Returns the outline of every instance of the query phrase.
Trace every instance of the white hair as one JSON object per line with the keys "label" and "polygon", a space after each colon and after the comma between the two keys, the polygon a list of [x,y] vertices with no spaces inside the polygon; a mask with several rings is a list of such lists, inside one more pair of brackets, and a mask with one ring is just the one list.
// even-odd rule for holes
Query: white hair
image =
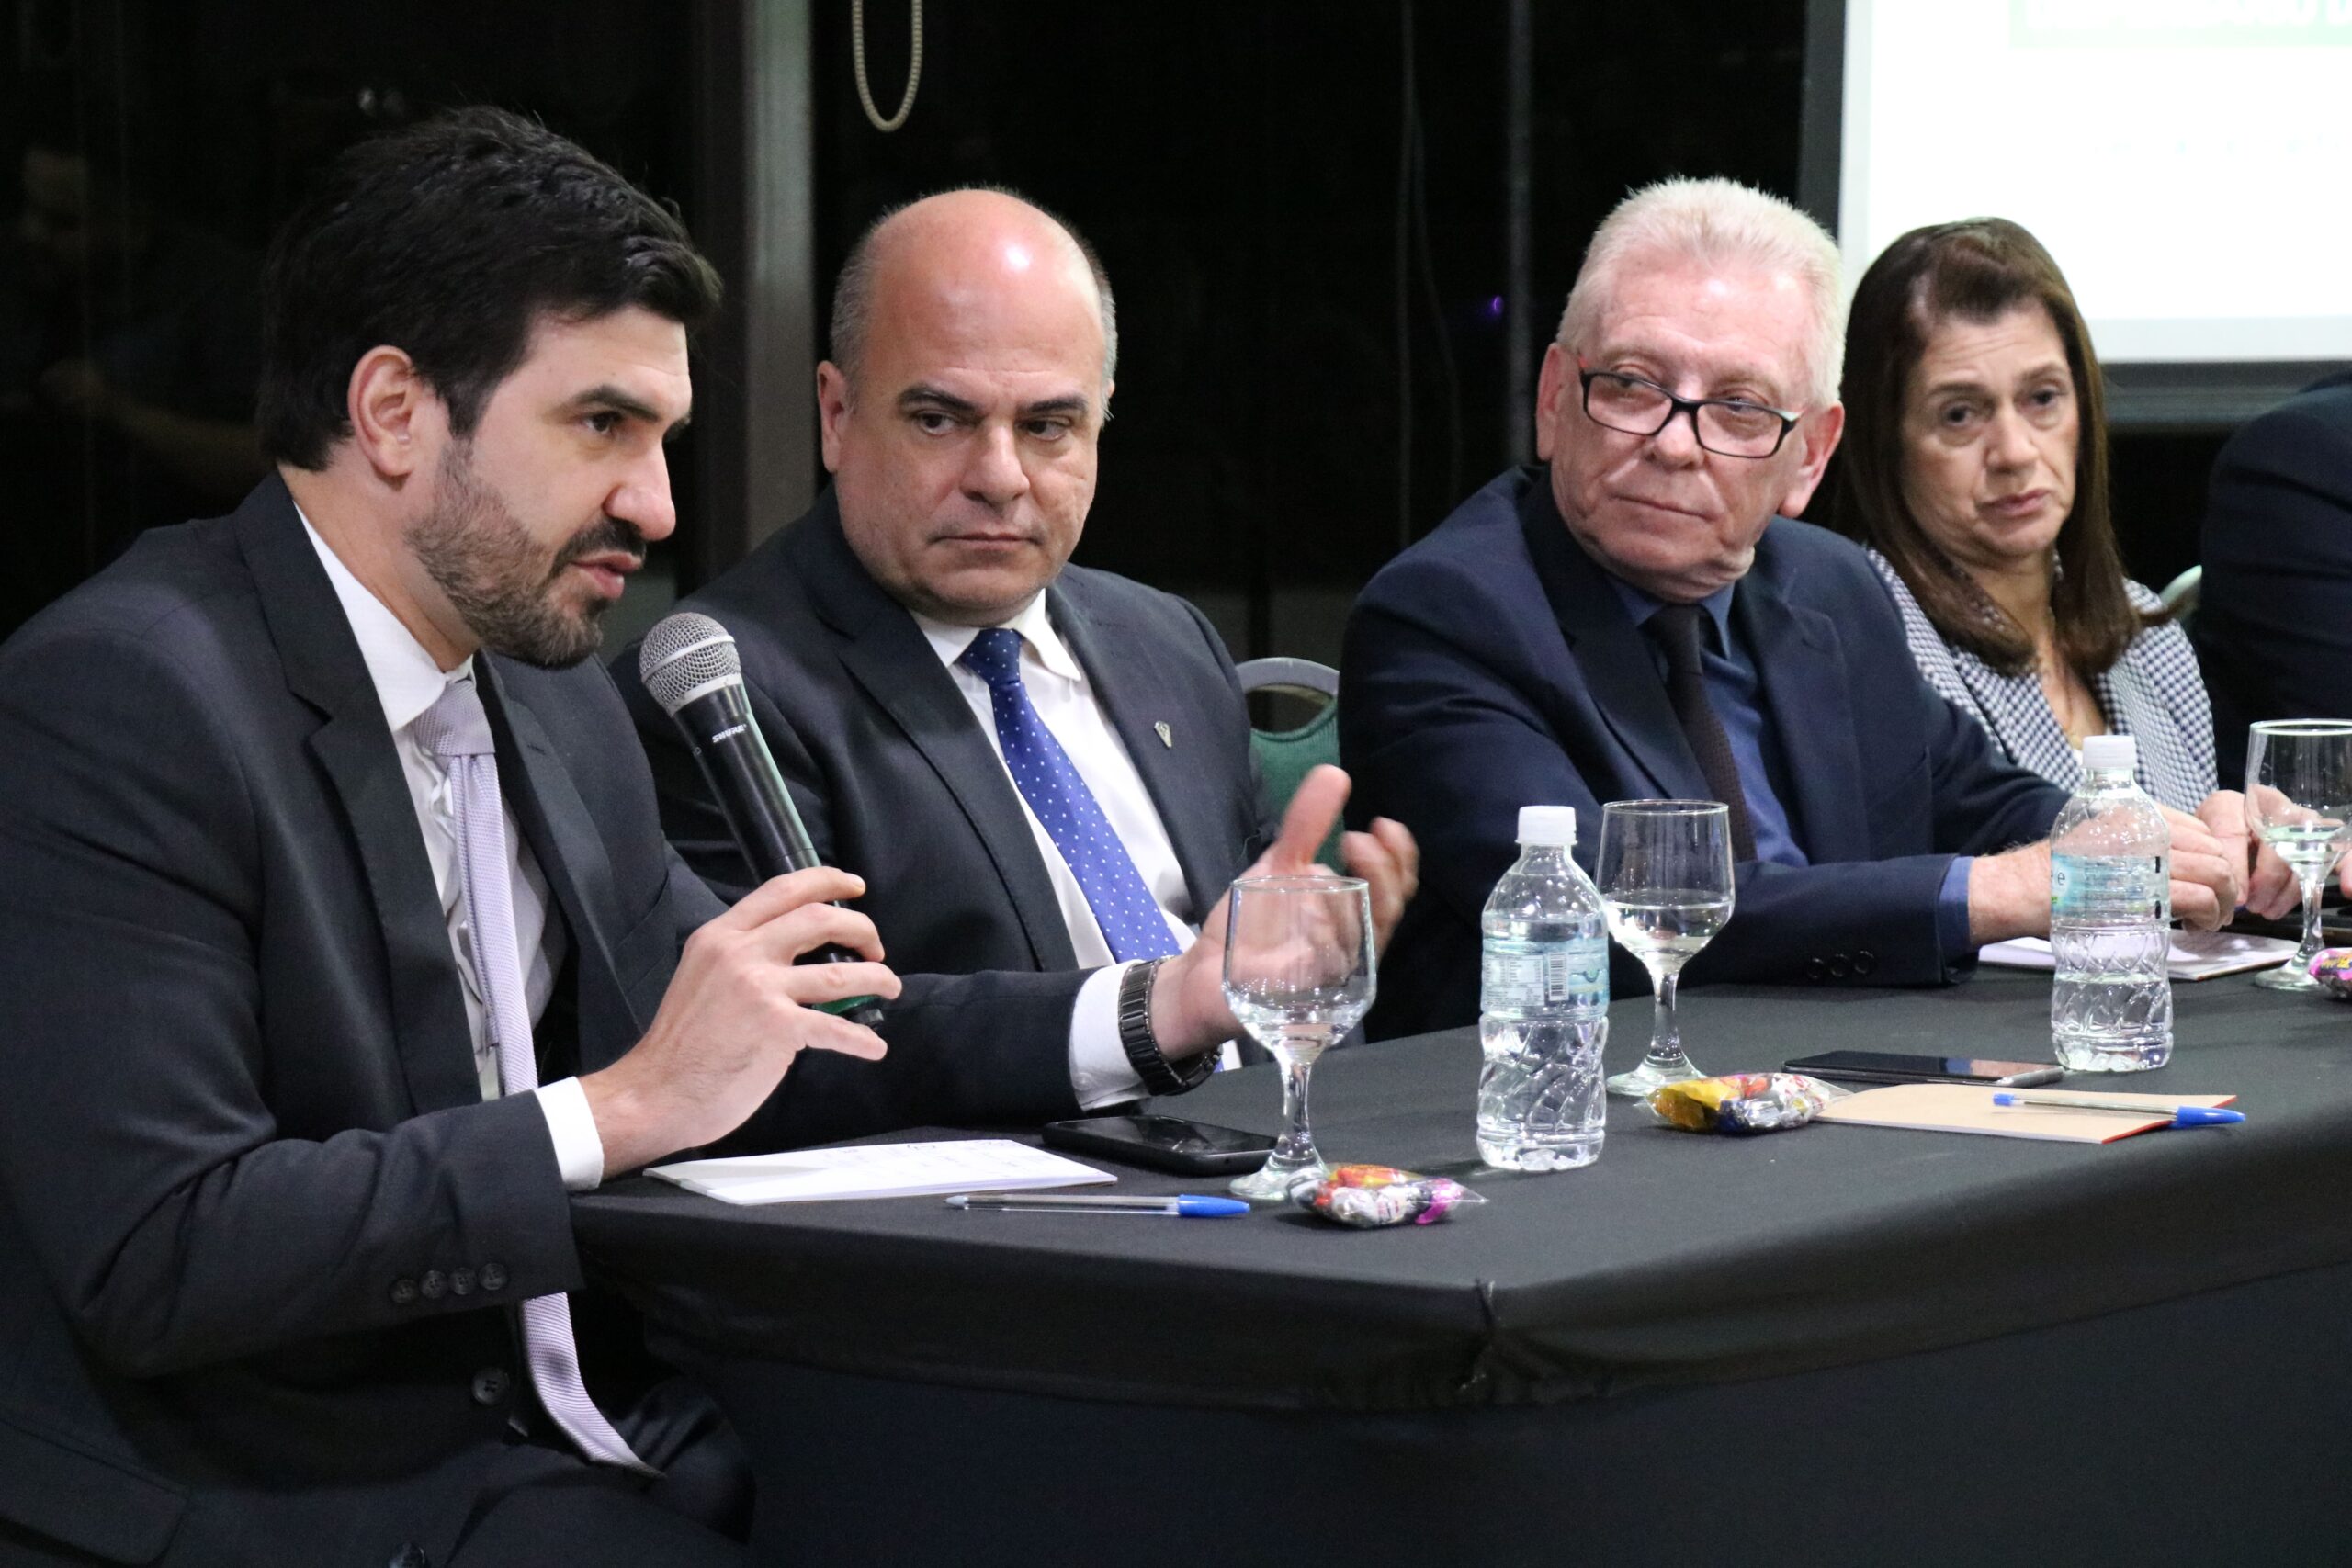
{"label": "white hair", "polygon": [[1732,265],[1793,276],[1808,290],[1813,321],[1805,355],[1810,406],[1824,407],[1837,400],[1842,367],[1844,338],[1839,254],[1835,241],[1816,221],[1781,199],[1725,178],[1671,178],[1634,191],[1615,208],[1595,231],[1561,318],[1557,340],[1567,348],[1597,326],[1609,284],[1620,269],[1638,259],[1670,258]]}

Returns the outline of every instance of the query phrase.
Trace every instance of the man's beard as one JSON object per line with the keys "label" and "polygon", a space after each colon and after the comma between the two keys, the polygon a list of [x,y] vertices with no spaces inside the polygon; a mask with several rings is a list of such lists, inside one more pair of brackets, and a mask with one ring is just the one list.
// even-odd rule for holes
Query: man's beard
{"label": "man's beard", "polygon": [[428,513],[406,530],[407,546],[485,649],[540,668],[561,669],[575,665],[597,650],[602,641],[601,615],[610,603],[598,594],[575,606],[559,590],[559,581],[572,560],[616,550],[642,558],[644,540],[630,525],[607,515],[571,536],[545,567],[543,548],[496,492],[476,477],[470,462],[470,443],[459,442],[447,450],[438,468],[435,493]]}

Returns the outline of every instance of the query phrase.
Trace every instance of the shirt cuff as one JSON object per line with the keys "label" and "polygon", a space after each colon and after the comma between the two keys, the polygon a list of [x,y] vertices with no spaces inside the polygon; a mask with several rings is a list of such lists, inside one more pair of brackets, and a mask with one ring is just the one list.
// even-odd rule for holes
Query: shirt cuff
{"label": "shirt cuff", "polygon": [[1973,961],[1975,953],[1971,942],[1971,924],[1968,901],[1969,877],[1973,857],[1959,856],[1951,861],[1939,891],[1936,913],[1938,937],[1946,968]]}
{"label": "shirt cuff", "polygon": [[1121,983],[1131,964],[1115,964],[1094,971],[1082,985],[1073,1005],[1069,1039],[1069,1066],[1073,1091],[1080,1109],[1090,1111],[1144,1098],[1143,1087],[1129,1060],[1118,1035],[1117,1005]]}
{"label": "shirt cuff", "polygon": [[562,1181],[568,1191],[591,1191],[601,1185],[605,1172],[605,1150],[582,1089],[577,1077],[569,1077],[539,1087],[535,1092],[548,1125]]}

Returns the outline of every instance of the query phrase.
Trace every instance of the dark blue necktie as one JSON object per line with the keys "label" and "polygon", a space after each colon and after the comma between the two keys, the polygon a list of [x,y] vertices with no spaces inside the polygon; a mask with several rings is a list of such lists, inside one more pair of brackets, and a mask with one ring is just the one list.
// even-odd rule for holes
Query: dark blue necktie
{"label": "dark blue necktie", "polygon": [[1175,955],[1180,947],[1131,858],[1076,768],[1033,706],[1020,675],[1021,635],[1008,627],[981,630],[959,659],[989,686],[999,746],[1016,787],[1046,829],[1075,877],[1115,961],[1124,962]]}

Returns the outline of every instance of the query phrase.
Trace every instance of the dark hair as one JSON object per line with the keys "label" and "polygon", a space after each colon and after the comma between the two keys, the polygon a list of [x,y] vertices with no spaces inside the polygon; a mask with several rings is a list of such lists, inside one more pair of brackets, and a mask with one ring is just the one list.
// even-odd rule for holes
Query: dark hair
{"label": "dark hair", "polygon": [[2168,618],[2168,611],[2138,611],[2129,596],[2112,525],[2102,377],[2081,311],[2055,262],[2028,231],[2006,219],[1977,219],[1914,230],[1893,242],[1862,276],[1849,310],[1842,393],[1847,421],[1831,501],[1832,525],[1886,557],[1941,637],[2006,674],[2022,673],[2035,663],[2032,632],[2017,625],[1929,538],[1904,499],[1905,407],[1910,381],[1935,328],[1948,320],[1989,322],[2023,305],[2045,308],[2065,349],[2080,414],[2075,498],[2055,543],[2059,572],[2052,604],[2059,652],[2086,682],[2112,666],[2143,628]]}
{"label": "dark hair", "polygon": [[467,107],[350,147],[275,240],[266,264],[258,420],[265,454],[303,468],[322,468],[333,446],[349,434],[345,400],[353,367],[374,346],[401,348],[447,406],[454,432],[469,434],[491,393],[526,357],[534,326],[546,315],[586,321],[636,305],[697,330],[716,312],[721,285],[673,212],[571,141],[526,118],[496,108]]}

